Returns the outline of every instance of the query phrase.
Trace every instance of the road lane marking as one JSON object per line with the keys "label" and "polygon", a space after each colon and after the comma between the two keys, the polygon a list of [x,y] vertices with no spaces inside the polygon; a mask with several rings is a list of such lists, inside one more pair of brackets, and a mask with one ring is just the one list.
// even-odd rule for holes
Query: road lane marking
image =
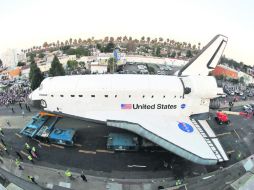
{"label": "road lane marking", "polygon": [[14,134],[20,138],[22,138],[22,136],[17,133]]}
{"label": "road lane marking", "polygon": [[22,149],[21,153],[27,157],[29,156],[29,154],[24,152]]}
{"label": "road lane marking", "polygon": [[216,175],[211,175],[209,176],[208,176],[201,178],[205,180],[215,176]]}
{"label": "road lane marking", "polygon": [[239,135],[238,134],[234,128],[234,131],[238,138],[241,139]]}
{"label": "road lane marking", "polygon": [[51,146],[62,149],[64,149],[64,147],[59,145],[53,144],[51,144]]}
{"label": "road lane marking", "polygon": [[82,147],[82,145],[80,144],[74,144],[75,146]]}
{"label": "road lane marking", "polygon": [[228,151],[225,153],[230,154],[235,152],[235,150],[230,150],[232,151]]}
{"label": "road lane marking", "polygon": [[50,147],[50,145],[49,144],[41,143],[40,141],[39,145],[44,145],[42,146]]}
{"label": "road lane marking", "polygon": [[102,150],[98,149],[97,151],[96,149],[96,152],[105,153],[109,153],[113,154],[114,152],[115,151]]}
{"label": "road lane marking", "polygon": [[216,136],[218,137],[226,135],[230,135],[232,133],[230,132],[224,132],[226,133],[217,134]]}
{"label": "road lane marking", "polygon": [[92,154],[96,154],[96,152],[94,151],[81,150],[77,151],[81,153]]}
{"label": "road lane marking", "polygon": [[37,139],[32,139],[39,143],[42,143]]}
{"label": "road lane marking", "polygon": [[148,166],[140,165],[128,165],[128,167],[131,167],[144,168]]}

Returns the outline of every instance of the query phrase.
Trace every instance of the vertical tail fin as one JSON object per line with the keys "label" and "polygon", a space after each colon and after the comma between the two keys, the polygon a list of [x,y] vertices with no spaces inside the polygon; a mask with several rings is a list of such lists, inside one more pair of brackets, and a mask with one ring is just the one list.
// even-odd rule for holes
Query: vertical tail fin
{"label": "vertical tail fin", "polygon": [[210,42],[192,59],[178,72],[178,76],[197,75],[208,75],[208,74],[210,70],[215,68],[218,63],[221,56],[226,46],[228,38],[226,36],[220,35],[216,35]]}

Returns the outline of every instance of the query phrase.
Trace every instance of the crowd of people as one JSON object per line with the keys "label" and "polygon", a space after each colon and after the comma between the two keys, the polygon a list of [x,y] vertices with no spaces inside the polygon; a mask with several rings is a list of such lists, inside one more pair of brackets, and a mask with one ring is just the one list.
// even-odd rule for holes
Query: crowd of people
{"label": "crowd of people", "polygon": [[18,103],[25,102],[26,102],[27,99],[29,94],[31,93],[31,88],[27,86],[24,86],[19,84],[15,84],[5,89],[0,92],[0,106],[10,106],[8,105]]}

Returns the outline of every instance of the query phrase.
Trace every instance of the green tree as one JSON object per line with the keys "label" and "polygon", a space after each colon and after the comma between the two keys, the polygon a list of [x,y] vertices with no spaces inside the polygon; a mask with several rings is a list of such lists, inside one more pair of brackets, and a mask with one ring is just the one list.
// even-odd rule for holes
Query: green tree
{"label": "green tree", "polygon": [[0,60],[0,69],[3,65],[3,63],[1,59]]}
{"label": "green tree", "polygon": [[101,52],[102,47],[103,46],[99,43],[96,44],[97,50],[98,48]]}
{"label": "green tree", "polygon": [[155,74],[155,70],[154,67],[152,67],[147,64],[146,64],[149,74]]}
{"label": "green tree", "polygon": [[78,66],[78,62],[75,60],[68,60],[67,63],[67,68],[72,71],[76,69]]}
{"label": "green tree", "polygon": [[176,54],[176,53],[177,52],[173,51],[170,56],[170,57],[175,58]]}
{"label": "green tree", "polygon": [[65,75],[65,72],[63,67],[61,63],[60,63],[58,58],[56,57],[58,56],[54,56],[53,60],[51,64],[51,69],[50,67],[49,74],[52,76],[61,76]]}
{"label": "green tree", "polygon": [[108,53],[112,53],[115,47],[115,44],[113,42],[109,42],[106,46],[105,48],[105,52]]}
{"label": "green tree", "polygon": [[30,65],[29,82],[30,80],[31,85],[31,89],[34,90],[39,87],[43,79],[43,75],[40,70],[39,68],[34,61],[33,59]]}
{"label": "green tree", "polygon": [[85,62],[82,61],[78,63],[80,66],[80,67],[85,68]]}
{"label": "green tree", "polygon": [[45,56],[45,54],[41,52],[41,54],[40,52],[38,57],[40,58],[44,58]]}
{"label": "green tree", "polygon": [[108,61],[108,72],[113,73],[117,70],[117,66],[116,61],[114,57],[110,57]]}
{"label": "green tree", "polygon": [[160,57],[162,55],[160,54],[161,48],[159,47],[156,48],[156,54],[155,52],[156,56]]}
{"label": "green tree", "polygon": [[26,65],[25,62],[23,62],[19,61],[17,65],[18,66],[22,66]]}
{"label": "green tree", "polygon": [[243,84],[244,84],[245,80],[244,77],[240,77],[239,82]]}
{"label": "green tree", "polygon": [[192,56],[192,54],[190,50],[187,50],[186,55],[186,57],[191,58]]}
{"label": "green tree", "polygon": [[34,72],[35,66],[36,68],[36,64],[33,57],[31,60],[30,66],[29,79],[29,80],[31,84],[33,74]]}

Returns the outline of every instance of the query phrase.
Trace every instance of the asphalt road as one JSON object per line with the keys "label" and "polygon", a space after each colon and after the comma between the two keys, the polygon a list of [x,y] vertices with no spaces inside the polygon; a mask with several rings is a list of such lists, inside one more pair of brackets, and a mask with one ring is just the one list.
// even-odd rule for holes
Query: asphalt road
{"label": "asphalt road", "polygon": [[[77,129],[77,142],[75,147],[62,147],[52,145],[38,144],[38,142],[18,135],[20,129],[10,127],[4,129],[5,136],[2,138],[6,144],[10,155],[7,155],[3,150],[1,154],[4,156],[15,157],[15,151],[24,151],[24,145],[26,141],[31,145],[36,147],[39,153],[39,160],[35,160],[35,164],[50,167],[62,169],[71,168],[78,171],[83,169],[91,172],[91,174],[125,178],[149,178],[170,177],[174,178],[185,177],[189,178],[217,170],[221,166],[228,166],[248,156],[254,152],[254,148],[252,144],[254,141],[253,132],[254,134],[253,118],[248,119],[238,116],[229,116],[231,123],[230,125],[217,125],[213,119],[209,122],[212,128],[219,137],[220,141],[226,152],[231,152],[230,161],[213,166],[204,166],[192,163],[169,152],[162,150],[158,152],[118,152],[114,153],[106,150],[106,141],[107,137],[110,132],[127,132],[119,129],[108,127],[104,125],[66,117],[59,120],[55,127],[64,128],[73,128]],[[13,119],[21,123],[22,118],[18,112],[13,115],[9,108],[1,107],[0,113],[4,113],[3,117],[12,116]],[[143,166],[141,167],[129,167],[134,165]],[[29,162],[26,157],[24,162]],[[34,113],[25,113],[31,115]],[[17,110],[21,108],[16,107]]]}

